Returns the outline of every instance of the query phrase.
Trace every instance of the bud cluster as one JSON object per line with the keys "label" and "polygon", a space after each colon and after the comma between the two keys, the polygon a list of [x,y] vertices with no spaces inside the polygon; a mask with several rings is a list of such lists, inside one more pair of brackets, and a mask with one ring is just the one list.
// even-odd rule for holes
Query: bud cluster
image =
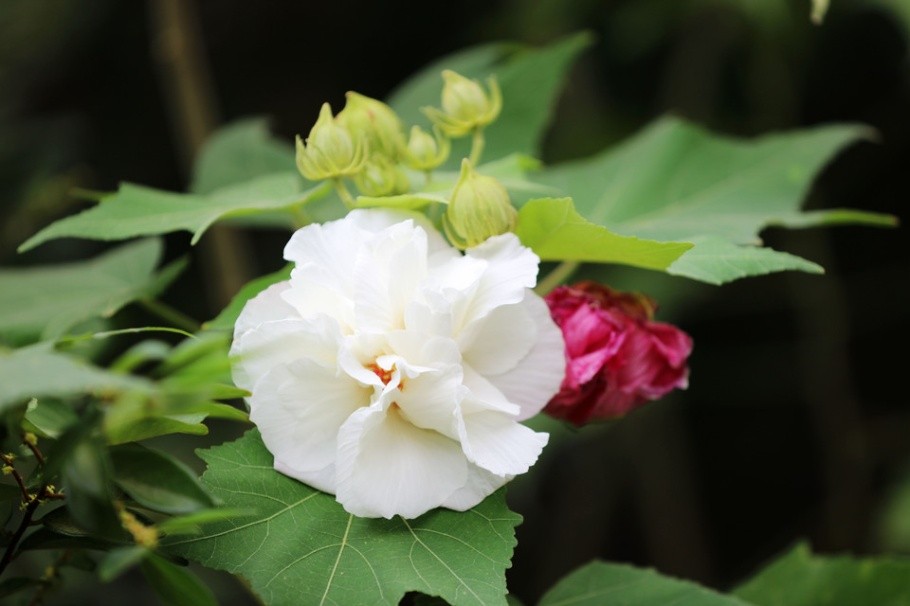
{"label": "bud cluster", "polygon": [[495,78],[488,78],[486,89],[478,82],[446,69],[442,74],[444,82],[441,97],[441,108],[426,108],[422,110],[432,123],[432,133],[415,124],[406,137],[403,122],[393,109],[381,101],[353,92],[347,92],[344,108],[335,116],[328,103],[323,104],[317,120],[305,140],[298,136],[296,142],[296,161],[299,171],[305,178],[315,181],[329,180],[334,183],[342,200],[350,207],[357,205],[344,184],[349,179],[361,194],[373,198],[413,193],[412,182],[422,179],[424,187],[430,184],[433,172],[448,160],[451,150],[450,139],[473,135],[471,159],[463,159],[460,175],[451,192],[442,221],[445,233],[452,243],[460,248],[475,246],[488,238],[514,229],[517,215],[505,187],[494,178],[478,174],[475,168],[483,146],[483,129],[498,117],[502,104],[500,91]]}

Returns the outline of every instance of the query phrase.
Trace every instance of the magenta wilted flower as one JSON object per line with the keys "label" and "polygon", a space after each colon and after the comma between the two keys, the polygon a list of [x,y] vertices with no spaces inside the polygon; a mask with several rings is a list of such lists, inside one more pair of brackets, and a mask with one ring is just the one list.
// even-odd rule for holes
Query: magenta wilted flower
{"label": "magenta wilted flower", "polygon": [[670,324],[652,321],[657,305],[648,297],[635,293],[623,293],[586,280],[572,286],[560,286],[545,297],[553,318],[562,331],[565,340],[566,372],[559,391],[548,404],[544,412],[580,426],[592,420],[607,419],[621,416],[648,401],[658,399],[675,388],[684,389],[688,383],[688,369],[686,362],[692,348],[692,340],[685,332]]}

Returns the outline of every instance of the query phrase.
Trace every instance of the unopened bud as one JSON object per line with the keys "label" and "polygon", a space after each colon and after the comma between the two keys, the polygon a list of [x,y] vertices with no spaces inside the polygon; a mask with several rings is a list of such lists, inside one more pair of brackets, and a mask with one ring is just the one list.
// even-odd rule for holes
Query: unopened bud
{"label": "unopened bud", "polygon": [[473,247],[493,236],[512,231],[517,223],[517,210],[512,206],[508,193],[503,185],[494,178],[478,174],[473,168],[469,160],[465,159],[462,163],[461,173],[442,221],[446,236],[453,245],[462,249]]}
{"label": "unopened bud", "polygon": [[394,161],[398,159],[404,144],[403,127],[400,119],[391,107],[381,101],[353,92],[347,92],[346,97],[346,105],[336,118],[337,122],[348,130],[355,138],[360,137],[364,138],[370,155],[382,155]]}
{"label": "unopened bud", "polygon": [[502,102],[500,89],[495,78],[491,76],[487,81],[489,92],[485,91],[478,81],[464,77],[451,70],[445,70],[441,73],[444,80],[442,95],[442,109],[432,108],[423,108],[424,113],[449,137],[462,137],[477,129],[485,127],[496,119],[500,113]]}
{"label": "unopened bud", "polygon": [[431,135],[416,125],[410,130],[410,135],[404,155],[404,161],[411,169],[423,171],[430,171],[438,167],[445,162],[448,157],[451,147],[450,141],[442,135],[438,127],[434,127],[434,135]]}
{"label": "unopened bud", "polygon": [[407,178],[399,167],[384,157],[376,157],[367,162],[364,168],[355,178],[355,183],[363,195],[376,197],[396,195],[406,193],[409,189],[409,183]]}
{"label": "unopened bud", "polygon": [[333,117],[329,104],[325,103],[322,107],[317,121],[311,130],[305,144],[298,135],[296,142],[296,165],[304,177],[314,181],[356,174],[362,169],[366,155],[364,139],[353,137],[347,129],[337,123]]}

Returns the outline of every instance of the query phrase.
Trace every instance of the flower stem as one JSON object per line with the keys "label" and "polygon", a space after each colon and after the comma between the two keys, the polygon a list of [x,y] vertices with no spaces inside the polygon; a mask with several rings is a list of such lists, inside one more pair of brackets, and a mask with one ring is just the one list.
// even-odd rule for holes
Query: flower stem
{"label": "flower stem", "polygon": [[574,273],[580,264],[576,261],[563,261],[544,277],[538,284],[534,290],[537,294],[541,296],[545,295],[559,285],[573,273]]}
{"label": "flower stem", "polygon": [[481,158],[485,143],[483,128],[477,128],[473,130],[471,151],[469,159],[472,165],[476,167]]}
{"label": "flower stem", "polygon": [[355,208],[355,203],[354,199],[345,185],[341,178],[337,177],[332,180],[336,190],[336,191],[342,201],[349,210]]}
{"label": "flower stem", "polygon": [[195,320],[184,314],[178,310],[155,299],[142,299],[137,302],[148,311],[154,314],[177,327],[192,333],[197,332],[200,328],[200,324]]}

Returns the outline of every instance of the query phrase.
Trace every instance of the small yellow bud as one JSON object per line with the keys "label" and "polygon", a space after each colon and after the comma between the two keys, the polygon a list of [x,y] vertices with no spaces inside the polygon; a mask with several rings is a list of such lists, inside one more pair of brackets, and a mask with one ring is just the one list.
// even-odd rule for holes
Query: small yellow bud
{"label": "small yellow bud", "polygon": [[441,73],[444,80],[442,95],[442,109],[432,108],[423,108],[422,111],[449,137],[462,137],[493,122],[499,115],[502,104],[501,93],[495,77],[490,77],[487,81],[489,92],[484,91],[479,82],[465,77],[450,70],[445,70]]}
{"label": "small yellow bud", "polygon": [[434,127],[434,135],[431,135],[416,125],[410,130],[410,135],[404,155],[404,161],[406,165],[415,170],[430,171],[438,167],[445,162],[449,155],[451,147],[450,141],[442,135],[438,127]]}
{"label": "small yellow bud", "polygon": [[404,146],[403,126],[400,119],[391,107],[381,101],[353,92],[347,92],[345,108],[336,116],[336,121],[355,137],[364,137],[370,155],[382,155],[396,162]]}
{"label": "small yellow bud", "polygon": [[512,206],[508,193],[503,185],[494,178],[478,174],[473,168],[469,160],[465,159],[462,163],[461,174],[456,184],[442,221],[446,236],[453,245],[461,249],[471,248],[493,236],[512,231],[517,223],[517,210]]}
{"label": "small yellow bud", "polygon": [[34,446],[36,445],[38,441],[37,437],[34,433],[30,432],[25,432],[23,436],[23,441],[27,444]]}
{"label": "small yellow bud", "polygon": [[12,466],[8,465],[3,465],[2,470],[3,475],[11,475],[14,470]]}
{"label": "small yellow bud", "polygon": [[355,178],[355,183],[363,195],[376,197],[396,195],[406,193],[409,189],[409,183],[407,178],[399,167],[393,164],[387,159],[380,156],[369,160],[363,169]]}
{"label": "small yellow bud", "polygon": [[356,174],[362,169],[366,155],[366,145],[364,139],[353,137],[347,129],[338,124],[332,114],[329,104],[325,103],[322,107],[317,121],[311,130],[305,144],[298,135],[296,142],[296,165],[304,177],[314,181]]}

